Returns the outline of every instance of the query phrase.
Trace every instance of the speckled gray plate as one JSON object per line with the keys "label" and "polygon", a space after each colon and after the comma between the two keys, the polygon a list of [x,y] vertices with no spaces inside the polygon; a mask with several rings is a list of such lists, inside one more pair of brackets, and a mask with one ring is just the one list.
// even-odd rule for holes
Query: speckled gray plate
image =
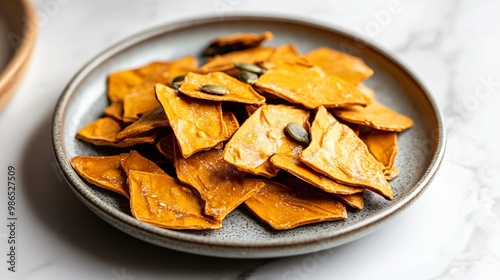
{"label": "speckled gray plate", "polygon": [[[222,18],[207,18],[191,20],[168,25],[136,35],[102,53],[83,68],[70,83],[60,98],[53,118],[53,146],[59,167],[75,194],[97,215],[121,230],[137,238],[172,249],[204,255],[243,258],[273,257],[294,255],[317,251],[337,246],[364,236],[379,228],[388,220],[416,200],[426,188],[436,172],[443,157],[445,146],[445,134],[441,115],[435,103],[423,87],[407,69],[384,51],[353,36],[339,30],[308,21],[275,17],[243,16],[229,16]],[[155,60],[169,60],[192,54],[199,54],[209,41],[216,37],[239,32],[261,32],[271,30],[276,38],[266,44],[275,46],[291,42],[297,45],[302,53],[321,46],[329,46],[362,57],[376,73],[365,83],[376,91],[378,100],[394,109],[411,117],[415,122],[414,126],[399,136],[399,153],[395,163],[400,169],[400,175],[391,182],[395,193],[395,199],[389,202],[369,192],[365,196],[365,209],[361,211],[349,211],[347,220],[337,222],[328,222],[309,225],[286,231],[274,231],[255,218],[243,207],[236,209],[225,219],[221,230],[207,231],[176,231],[159,228],[139,221],[131,217],[127,200],[121,196],[88,184],[81,179],[70,166],[70,159],[77,155],[100,155],[111,151],[93,147],[74,138],[77,131],[100,116],[107,105],[106,88],[106,77],[111,72],[140,66]]]}

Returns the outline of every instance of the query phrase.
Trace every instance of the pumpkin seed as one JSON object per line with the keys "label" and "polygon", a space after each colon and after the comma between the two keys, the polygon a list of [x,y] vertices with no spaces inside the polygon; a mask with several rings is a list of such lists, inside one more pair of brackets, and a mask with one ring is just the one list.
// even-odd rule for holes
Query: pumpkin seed
{"label": "pumpkin seed", "polygon": [[305,143],[309,143],[309,134],[303,127],[296,123],[291,122],[287,124],[286,129],[287,133],[294,139],[297,141]]}
{"label": "pumpkin seed", "polygon": [[238,78],[239,80],[245,83],[250,84],[254,84],[256,83],[258,79],[258,75],[252,72],[251,72],[243,70],[239,73]]}
{"label": "pumpkin seed", "polygon": [[267,70],[258,66],[254,64],[244,63],[234,63],[235,67],[239,69],[239,70],[251,72],[257,74],[262,74],[266,72]]}
{"label": "pumpkin seed", "polygon": [[172,87],[177,90],[181,87],[182,83],[174,83],[173,82]]}
{"label": "pumpkin seed", "polygon": [[171,82],[172,87],[177,90],[183,83],[185,78],[185,75],[182,75],[175,77]]}
{"label": "pumpkin seed", "polygon": [[172,80],[171,84],[172,83],[173,84],[178,83],[184,81],[185,77],[185,75],[181,75],[176,77]]}
{"label": "pumpkin seed", "polygon": [[199,89],[205,93],[221,95],[225,95],[231,93],[225,88],[217,85],[209,84],[205,84],[199,87]]}
{"label": "pumpkin seed", "polygon": [[217,54],[219,52],[218,49],[212,46],[207,47],[203,52],[202,55],[206,57],[209,56],[213,56]]}

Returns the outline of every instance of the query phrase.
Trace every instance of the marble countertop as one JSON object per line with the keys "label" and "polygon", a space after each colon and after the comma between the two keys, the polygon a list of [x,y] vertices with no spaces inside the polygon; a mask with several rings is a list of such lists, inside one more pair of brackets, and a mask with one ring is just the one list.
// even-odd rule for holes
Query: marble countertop
{"label": "marble countertop", "polygon": [[[16,209],[18,218],[16,235],[17,247],[16,273],[7,270],[9,228],[5,225],[0,226],[1,279],[112,279],[116,280],[149,279],[417,279],[436,280],[461,279],[500,279],[500,133],[498,127],[500,120],[500,54],[499,50],[500,2],[495,0],[431,1],[378,0],[374,1],[308,1],[212,0],[208,1],[112,0],[34,0],[39,24],[39,35],[29,71],[25,81],[9,105],[0,115],[0,177],[4,188],[0,193],[0,217],[7,218],[7,175],[9,166],[15,167],[17,183]],[[417,202],[373,234],[333,249],[323,258],[306,255],[282,258],[241,260],[204,257],[164,249],[135,239],[110,226],[88,210],[70,190],[57,169],[52,153],[50,128],[53,109],[59,96],[73,75],[86,63],[103,50],[135,33],[163,24],[202,15],[227,15],[233,13],[260,13],[264,12],[312,19],[343,28],[377,44],[392,53],[414,72],[429,89],[444,113],[448,135],[447,152],[440,170],[428,189]]]}

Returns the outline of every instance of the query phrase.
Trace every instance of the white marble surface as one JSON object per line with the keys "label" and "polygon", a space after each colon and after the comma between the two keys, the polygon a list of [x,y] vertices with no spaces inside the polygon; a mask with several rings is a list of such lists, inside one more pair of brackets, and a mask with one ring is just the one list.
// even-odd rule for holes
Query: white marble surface
{"label": "white marble surface", "polygon": [[[9,164],[17,169],[17,273],[7,271],[8,230],[5,225],[0,226],[0,279],[283,279],[500,279],[500,134],[498,127],[500,120],[500,50],[500,2],[496,0],[388,1],[298,1],[220,0],[198,1],[123,0],[119,1],[35,0],[40,22],[40,32],[31,66],[25,82],[10,104],[0,115],[0,180],[3,187],[0,193],[0,217],[5,221],[7,216],[6,176]],[[364,238],[331,250],[327,258],[318,259],[311,255],[272,259],[242,260],[221,259],[185,254],[157,247],[134,239],[115,229],[92,214],[71,192],[56,170],[50,140],[50,123],[53,109],[62,90],[79,68],[104,49],[141,30],[198,15],[225,15],[233,12],[274,13],[311,18],[342,27],[378,44],[393,53],[415,72],[432,93],[442,109],[447,120],[448,148],[441,169],[429,188],[418,201],[382,229]]]}

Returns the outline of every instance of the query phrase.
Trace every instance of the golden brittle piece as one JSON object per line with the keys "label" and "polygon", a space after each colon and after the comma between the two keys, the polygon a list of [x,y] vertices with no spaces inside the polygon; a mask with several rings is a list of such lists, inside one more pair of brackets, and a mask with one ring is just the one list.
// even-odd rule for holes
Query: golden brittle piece
{"label": "golden brittle piece", "polygon": [[88,182],[95,185],[121,194],[128,198],[129,196],[129,191],[126,182],[126,176],[121,167],[121,161],[128,155],[124,152],[123,154],[111,156],[76,156],[71,159],[71,164],[75,171]]}
{"label": "golden brittle piece", "polygon": [[122,140],[126,138],[133,137],[150,131],[157,128],[169,126],[169,123],[166,117],[162,107],[159,105],[147,113],[133,123],[126,127],[121,131],[116,136],[118,140]]}
{"label": "golden brittle piece", "polygon": [[[124,99],[126,95],[135,93],[135,92],[144,90],[144,79],[143,75],[140,70],[141,68],[137,69],[129,70],[113,73],[108,76],[108,97],[110,104],[104,111],[106,115],[114,118],[118,120],[123,120],[124,106]],[[151,67],[157,68],[152,64],[142,67],[144,68]]]}
{"label": "golden brittle piece", "polygon": [[[156,145],[157,150],[169,161],[172,162],[174,161],[174,143],[175,141],[174,136],[171,132],[159,140]],[[228,131],[228,135],[231,136],[239,129],[239,124],[234,114],[227,111],[223,111],[223,119]],[[223,148],[221,147],[215,146],[214,148]],[[217,145],[223,144],[222,142]]]}
{"label": "golden brittle piece", "polygon": [[361,129],[361,125],[356,124],[352,123],[346,122],[341,121],[341,123],[345,125],[351,129],[357,136],[359,136]]}
{"label": "golden brittle piece", "polygon": [[406,116],[398,113],[374,100],[373,103],[365,107],[355,106],[344,108],[340,108],[334,111],[334,114],[345,121],[359,124],[371,127],[379,130],[400,132],[409,128],[413,125],[413,120]]}
{"label": "golden brittle piece", "polygon": [[222,156],[223,150],[214,149],[197,153],[186,159],[178,154],[178,149],[175,150],[175,167],[178,179],[182,182],[196,188],[205,202],[205,214],[209,215],[219,220],[221,220],[235,208],[259,190],[264,184],[256,180],[243,178],[245,173],[238,170],[232,165],[223,160]]}
{"label": "golden brittle piece", "polygon": [[373,75],[374,71],[364,63],[363,59],[325,47],[321,47],[306,54],[305,57],[313,64],[322,68],[325,73],[336,75],[350,83],[357,84]]}
{"label": "golden brittle piece", "polygon": [[117,141],[116,136],[122,129],[121,123],[112,118],[104,117],[90,123],[85,126],[77,133],[76,138],[99,145],[99,142],[108,143],[113,143]]}
{"label": "golden brittle piece", "polygon": [[123,114],[122,121],[129,123],[134,122],[143,115],[155,108],[159,106],[159,104],[155,96],[154,89],[154,85],[149,85],[138,91],[129,94],[124,97],[123,104]]}
{"label": "golden brittle piece", "polygon": [[386,180],[389,181],[393,179],[398,176],[400,169],[396,167],[392,167],[391,169],[386,169],[384,173]]}
{"label": "golden brittle piece", "polygon": [[295,141],[290,137],[283,139],[279,152],[270,158],[271,163],[277,168],[281,169],[322,190],[329,193],[348,195],[363,192],[364,188],[355,187],[337,183],[337,182],[319,173],[300,161],[300,154],[307,145],[307,144]]}
{"label": "golden brittle piece", "polygon": [[283,63],[300,64],[309,67],[313,66],[306,58],[299,53],[295,46],[291,44],[287,44],[276,48],[267,60],[261,63],[261,66],[267,69],[275,68],[279,66],[279,65]]}
{"label": "golden brittle piece", "polygon": [[169,133],[163,137],[157,142],[156,146],[158,150],[168,161],[173,162],[174,160],[174,145],[175,139],[173,133]]}
{"label": "golden brittle piece", "polygon": [[360,135],[361,140],[365,143],[368,148],[370,152],[377,160],[383,164],[385,168],[384,171],[385,173],[393,168],[395,159],[398,151],[397,138],[397,133],[389,131],[384,131],[372,129],[368,132]]}
{"label": "golden brittle piece", "polygon": [[392,188],[385,179],[383,170],[384,166],[373,157],[366,146],[351,129],[337,121],[324,107],[320,107],[312,124],[311,129],[311,142],[307,148],[303,150],[300,156],[300,160],[317,171],[322,173],[341,183],[357,186],[363,186],[381,195],[387,199],[393,199],[393,195]]}
{"label": "golden brittle piece", "polygon": [[127,147],[139,144],[154,143],[157,133],[156,131],[150,131],[127,138],[121,140],[117,138],[118,133],[121,131],[122,127],[120,123],[114,119],[109,117],[105,117],[97,120],[89,124],[88,124],[77,133],[76,138],[93,144],[99,146],[123,147]]}
{"label": "golden brittle piece", "polygon": [[[184,82],[179,89],[180,92],[194,98],[216,101],[228,101],[249,104],[262,104],[265,102],[265,98],[257,93],[252,87],[251,85],[244,83],[222,72],[211,72],[213,73],[203,74],[190,73],[185,77]],[[207,93],[200,89],[201,86],[206,84],[220,86],[228,90],[229,94],[220,95]]]}
{"label": "golden brittle piece", "polygon": [[257,193],[243,203],[258,217],[276,230],[288,230],[302,225],[326,221],[341,220],[346,218],[347,214],[345,205],[312,189],[290,187],[276,182],[262,180],[266,184]]}
{"label": "golden brittle piece", "polygon": [[224,148],[224,160],[234,165],[239,169],[253,174],[266,176],[270,178],[276,175],[278,170],[272,164],[268,158],[279,152],[283,145],[283,152],[287,152],[288,146],[281,144],[289,139],[285,132],[285,128],[289,122],[293,122],[308,128],[309,111],[290,106],[282,105],[263,105],[252,114],[241,126]]}
{"label": "golden brittle piece", "polygon": [[[311,168],[299,160],[299,154],[292,155],[282,154],[278,154],[271,157],[271,161],[274,166],[285,171],[322,190],[329,193],[348,195],[358,193],[362,193],[364,189],[359,187],[355,187],[338,183]],[[303,148],[299,148],[297,152],[300,153]]]}
{"label": "golden brittle piece", "polygon": [[221,72],[230,70],[234,68],[234,63],[246,63],[255,64],[260,63],[268,59],[274,50],[273,48],[267,47],[258,47],[239,51],[231,52],[223,55],[217,56],[212,59],[200,68],[201,71],[205,73],[212,72]]}
{"label": "golden brittle piece", "polygon": [[268,31],[261,34],[249,33],[239,33],[217,38],[217,39],[210,43],[203,53],[204,56],[209,56],[220,55],[225,54],[230,52],[242,50],[259,46],[263,41],[268,40],[274,38],[271,32]]}
{"label": "golden brittle piece", "polygon": [[248,117],[252,115],[260,106],[252,105],[247,105],[245,106],[245,110],[246,112]]}
{"label": "golden brittle piece", "polygon": [[330,195],[335,198],[339,200],[349,206],[355,209],[362,210],[364,207],[364,203],[363,199],[364,195],[364,188],[359,192],[352,194],[337,194],[333,193],[325,192],[320,188],[317,187],[305,180],[303,180],[291,174],[285,175],[286,176],[281,175],[280,179],[276,180],[276,181],[285,185],[303,188],[314,188],[326,195]]}
{"label": "golden brittle piece", "polygon": [[207,150],[228,139],[229,137],[227,129],[223,119],[222,112],[221,103],[192,98],[184,95],[178,94],[176,90],[161,84],[156,84],[155,89],[157,98],[161,104],[165,112],[184,157],[186,158],[199,151]]}
{"label": "golden brittle piece", "polygon": [[124,110],[123,105],[123,100],[119,100],[121,101],[112,101],[110,104],[104,111],[105,116],[113,118],[117,120],[123,120],[123,114]]}
{"label": "golden brittle piece", "polygon": [[175,229],[192,229],[196,230],[211,229],[220,229],[223,223],[203,214],[203,201],[192,189],[166,174],[157,174],[132,170],[128,177],[130,193],[130,202],[132,215],[139,220],[148,223],[164,228]]}
{"label": "golden brittle piece", "polygon": [[364,94],[370,98],[373,99],[375,99],[375,94],[374,90],[367,86],[363,83],[359,83],[358,85],[357,83],[357,88]]}
{"label": "golden brittle piece", "polygon": [[116,101],[122,101],[125,96],[136,91],[143,85],[146,84],[153,86],[157,83],[168,83],[173,78],[179,75],[187,73],[196,69],[197,67],[197,60],[192,56],[188,56],[171,62],[154,62],[140,68],[116,72],[109,75],[108,80],[108,96],[111,102]]}
{"label": "golden brittle piece", "polygon": [[151,144],[155,143],[155,140],[158,134],[158,131],[153,130],[133,137],[126,138],[115,143],[105,144],[104,145],[120,148],[129,147],[141,144]]}
{"label": "golden brittle piece", "polygon": [[309,67],[299,64],[282,63],[276,69],[269,69],[265,74],[261,75],[255,85],[259,89],[270,94],[277,96],[292,103],[300,104],[311,110],[320,106],[324,106],[328,108],[343,107],[354,105],[361,105],[365,106],[371,103],[371,99],[362,93],[353,85],[334,75],[325,74],[319,67]]}
{"label": "golden brittle piece", "polygon": [[132,170],[140,171],[158,174],[167,174],[163,170],[150,160],[144,157],[136,151],[133,150],[129,152],[129,155],[122,160],[121,165],[125,173],[128,176]]}
{"label": "golden brittle piece", "polygon": [[360,192],[362,193],[358,193],[349,195],[334,195],[335,197],[343,202],[347,205],[353,208],[360,210],[364,209],[364,202],[363,198],[364,196],[364,192]]}
{"label": "golden brittle piece", "polygon": [[[137,114],[143,113],[148,111],[153,107],[145,107],[143,111],[134,108],[135,104],[141,107],[142,103],[133,103],[133,100],[137,101],[142,95],[146,95],[144,99],[151,103],[155,101],[153,88],[156,83],[168,83],[173,78],[179,75],[185,74],[196,69],[198,65],[196,58],[192,56],[187,56],[177,60],[169,62],[154,62],[140,68],[117,72],[110,74],[108,78],[108,97],[111,104],[105,111],[107,115],[122,120],[124,113],[128,119],[124,121],[131,122],[138,118]],[[123,107],[126,99],[129,99],[128,104],[125,109]],[[132,94],[132,97],[125,97]]]}
{"label": "golden brittle piece", "polygon": [[232,135],[240,128],[239,123],[235,115],[231,112],[227,111],[223,111],[223,120],[226,126],[227,130],[228,137],[232,137]]}

